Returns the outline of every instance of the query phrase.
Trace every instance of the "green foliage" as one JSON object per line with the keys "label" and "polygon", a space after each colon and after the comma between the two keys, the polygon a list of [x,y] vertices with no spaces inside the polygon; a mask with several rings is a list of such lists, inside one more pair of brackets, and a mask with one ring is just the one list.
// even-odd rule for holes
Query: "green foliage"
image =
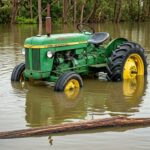
{"label": "green foliage", "polygon": [[61,7],[58,5],[54,5],[52,6],[51,7],[51,16],[54,22],[55,20],[55,22],[58,21],[61,17],[59,16],[62,16],[62,7]]}
{"label": "green foliage", "polygon": [[122,14],[121,21],[138,21],[138,16],[140,12],[138,11],[140,11],[138,7],[138,0],[135,0],[131,1],[135,3],[129,3],[129,1],[126,1],[126,3],[124,3],[122,10]]}
{"label": "green foliage", "polygon": [[[76,0],[77,4],[76,5],[76,22],[80,22],[81,14],[81,9],[84,3],[85,3],[83,15],[83,21],[88,22],[100,22],[113,21],[115,17],[114,13],[115,11],[115,5],[118,0]],[[148,20],[150,19],[150,0],[122,0],[120,21],[139,21],[139,20],[143,21]],[[37,23],[38,21],[38,4],[37,0],[32,0],[32,5],[30,4],[30,0],[21,0],[20,3],[17,16],[16,19],[16,23],[25,23],[30,24]],[[42,0],[42,17],[43,21],[45,21],[46,13],[46,7],[47,3],[51,3],[51,12],[52,22],[61,22],[63,17],[63,0]],[[11,19],[12,13],[12,1],[10,0],[2,0],[0,4],[0,23],[9,23]],[[74,22],[74,0],[67,0],[67,23]],[[32,7],[32,14],[30,9],[31,5]],[[35,19],[30,19],[33,18]]]}
{"label": "green foliage", "polygon": [[5,5],[4,6],[0,8],[0,23],[8,23],[10,21],[11,15],[11,8],[9,6]]}
{"label": "green foliage", "polygon": [[113,6],[114,2],[112,4],[112,1],[106,0],[107,1],[102,1],[101,4],[101,17],[100,15],[101,19],[100,17],[101,21],[101,22],[110,21],[112,21],[113,20],[114,8]]}
{"label": "green foliage", "polygon": [[21,24],[36,24],[37,23],[36,19],[27,18],[23,17],[17,17],[16,19],[16,23]]}

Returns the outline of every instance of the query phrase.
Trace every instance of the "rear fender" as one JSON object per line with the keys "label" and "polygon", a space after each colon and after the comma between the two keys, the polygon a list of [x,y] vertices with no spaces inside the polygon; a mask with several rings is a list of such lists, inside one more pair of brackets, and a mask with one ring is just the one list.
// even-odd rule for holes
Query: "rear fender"
{"label": "rear fender", "polygon": [[127,39],[123,38],[119,38],[115,39],[108,43],[105,48],[106,48],[105,52],[105,56],[108,58],[109,58],[114,50],[120,45],[128,41]]}

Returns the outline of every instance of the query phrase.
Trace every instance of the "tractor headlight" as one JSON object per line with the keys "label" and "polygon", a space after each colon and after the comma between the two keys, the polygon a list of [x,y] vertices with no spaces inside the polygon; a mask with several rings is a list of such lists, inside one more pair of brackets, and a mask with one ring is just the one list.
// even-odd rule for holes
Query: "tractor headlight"
{"label": "tractor headlight", "polygon": [[54,57],[53,56],[53,55],[52,51],[48,51],[47,53],[47,57],[50,58]]}
{"label": "tractor headlight", "polygon": [[25,48],[22,49],[22,54],[25,55]]}

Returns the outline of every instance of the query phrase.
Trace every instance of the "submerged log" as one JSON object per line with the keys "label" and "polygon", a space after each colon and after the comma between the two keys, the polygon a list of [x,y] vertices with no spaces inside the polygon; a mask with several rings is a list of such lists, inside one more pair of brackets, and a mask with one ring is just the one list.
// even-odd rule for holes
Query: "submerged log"
{"label": "submerged log", "polygon": [[63,133],[77,131],[81,131],[91,129],[105,128],[114,127],[118,127],[135,126],[149,126],[150,124],[150,118],[136,118],[118,117],[114,117],[112,118],[102,119],[98,119],[87,121],[83,121],[71,123],[62,124],[58,125],[54,125],[42,127],[38,127],[29,129],[18,130],[12,131],[0,132],[0,139],[11,138],[18,138],[23,137],[38,136],[45,135],[55,133]]}

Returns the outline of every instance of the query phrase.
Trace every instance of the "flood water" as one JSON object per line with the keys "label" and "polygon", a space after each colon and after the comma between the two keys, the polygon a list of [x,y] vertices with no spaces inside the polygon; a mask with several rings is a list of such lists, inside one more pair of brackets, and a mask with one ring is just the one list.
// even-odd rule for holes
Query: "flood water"
{"label": "flood water", "polygon": [[[0,25],[0,34],[1,32],[0,41],[0,131],[13,130],[48,125],[59,124],[69,122],[76,122],[82,120],[89,120],[99,118],[106,118],[121,115],[132,117],[150,117],[150,66],[148,66],[148,75],[145,79],[141,77],[135,82],[129,82],[131,81],[117,83],[107,82],[102,75],[99,80],[95,79],[84,79],[84,86],[81,90],[78,95],[71,99],[66,97],[66,95],[62,93],[57,93],[53,91],[53,87],[46,83],[42,83],[26,84],[24,87],[17,83],[11,83],[10,78],[12,70],[14,66],[24,61],[24,58],[21,53],[21,50],[23,46],[24,39],[37,34],[37,25],[18,25],[14,26],[4,25]],[[12,149],[19,150],[26,150],[30,149],[35,150],[62,149],[74,150],[79,149],[94,150],[103,149],[108,150],[117,149],[128,150],[126,149],[139,150],[149,150],[150,144],[150,127],[143,127],[139,128],[117,128],[96,130],[66,134],[53,135],[38,137],[16,139],[0,140],[0,150],[8,150]],[[150,22],[137,24],[138,23],[126,23],[115,25],[110,23],[93,25],[97,32],[104,31],[109,32],[112,38],[119,37],[124,37],[141,44],[145,49],[147,60],[150,64]],[[74,32],[74,26],[63,26],[53,25],[53,33],[68,32]],[[52,144],[49,143],[49,138],[52,139]]]}

